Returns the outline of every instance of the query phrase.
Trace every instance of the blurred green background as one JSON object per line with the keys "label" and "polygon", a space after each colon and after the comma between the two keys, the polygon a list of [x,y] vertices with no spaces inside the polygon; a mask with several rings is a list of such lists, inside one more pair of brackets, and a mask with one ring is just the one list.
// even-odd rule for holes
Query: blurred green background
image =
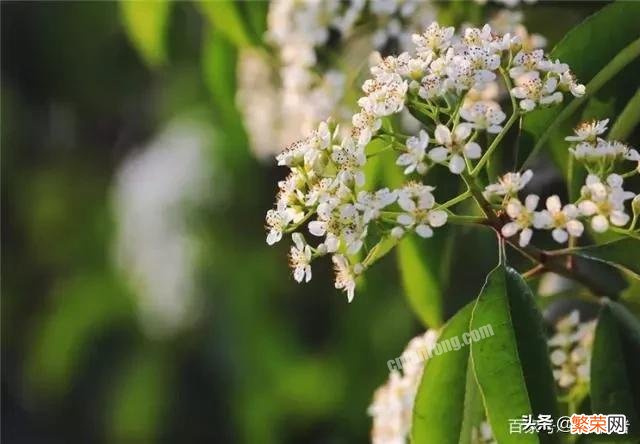
{"label": "blurred green background", "polygon": [[[387,379],[387,360],[397,357],[409,339],[424,330],[404,297],[393,257],[384,260],[367,278],[352,305],[332,287],[329,261],[314,266],[314,281],[303,286],[295,284],[286,265],[287,245],[266,248],[263,220],[284,171],[253,158],[235,101],[236,45],[262,45],[268,2],[235,3],[245,27],[239,35],[234,20],[219,21],[219,10],[234,4],[178,2],[2,2],[2,442],[22,443],[151,442],[347,443],[367,441],[371,423],[365,412],[375,389]],[[433,264],[441,278],[447,314],[474,296],[493,261],[467,252],[492,249],[492,234],[451,229],[441,240],[448,243],[455,265]],[[530,28],[548,37],[551,47],[571,26],[600,5],[588,3],[571,7],[546,4],[530,18]]]}

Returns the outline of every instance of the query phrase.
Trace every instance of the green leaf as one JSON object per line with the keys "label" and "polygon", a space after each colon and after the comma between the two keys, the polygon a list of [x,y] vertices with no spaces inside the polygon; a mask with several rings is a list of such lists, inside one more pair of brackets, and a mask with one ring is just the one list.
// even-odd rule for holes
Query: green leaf
{"label": "green leaf", "polygon": [[[560,123],[570,117],[591,96],[608,81],[636,58],[640,50],[640,45],[637,18],[640,14],[640,2],[629,2],[619,1],[605,7],[571,30],[558,44],[550,54],[552,59],[559,59],[570,66],[580,82],[587,84],[587,94],[582,98],[554,107],[537,110],[526,115],[523,122],[519,165],[523,165],[531,156],[541,148]],[[607,39],[602,39],[601,33],[603,29],[607,29]]]}
{"label": "green leaf", "polygon": [[550,442],[557,438],[552,435],[542,434],[539,438],[535,435],[525,434],[514,435],[509,433],[509,419],[519,418],[523,415],[557,414],[554,385],[541,318],[529,289],[521,276],[512,269],[499,265],[488,277],[474,308],[470,330],[490,325],[495,333],[493,337],[471,344],[471,353],[474,371],[482,394],[487,415],[495,436],[499,443],[524,442]]}
{"label": "green leaf", "polygon": [[203,0],[198,2],[200,9],[214,29],[224,35],[230,42],[239,47],[249,46],[252,43],[250,35],[247,31],[246,26],[236,4],[233,0]]}
{"label": "green leaf", "polygon": [[162,422],[164,414],[169,403],[169,396],[171,385],[171,361],[167,360],[162,351],[148,346],[152,350],[147,350],[133,357],[124,370],[116,379],[112,390],[110,403],[109,422],[113,442],[154,442],[163,429]]}
{"label": "green leaf", "polygon": [[129,38],[149,66],[156,67],[165,63],[166,59],[165,37],[170,8],[170,4],[168,0],[138,1],[128,1],[124,0],[119,2],[121,14],[125,28]]}
{"label": "green leaf", "polygon": [[640,122],[640,87],[629,101],[615,122],[608,136],[609,140],[626,140],[635,128]]}
{"label": "green leaf", "polygon": [[462,309],[452,318],[445,325],[437,342],[448,341],[454,346],[458,344],[459,348],[438,356],[433,356],[427,361],[420,385],[416,397],[413,411],[412,442],[419,443],[457,443],[461,433],[465,401],[465,381],[467,374],[467,366],[469,359],[469,350],[461,341],[462,335],[468,332],[473,306],[472,302]]}
{"label": "green leaf", "polygon": [[417,241],[414,237],[408,236],[399,243],[397,248],[400,272],[404,288],[411,307],[426,327],[437,327],[441,325],[443,320],[441,294],[441,289],[437,279],[437,272],[426,263],[420,253]]}
{"label": "green leaf", "polygon": [[235,77],[236,57],[236,51],[235,47],[222,37],[219,32],[213,30],[205,34],[202,50],[202,68],[204,80],[207,87],[213,98],[221,120],[225,127],[230,128],[237,128],[240,117],[235,104],[235,99],[236,81]]}
{"label": "green leaf", "polygon": [[640,241],[629,237],[602,244],[583,247],[572,250],[569,254],[577,256],[587,260],[604,263],[624,271],[636,279],[640,279]]}
{"label": "green leaf", "polygon": [[236,174],[242,175],[247,161],[250,157],[247,152],[248,146],[242,118],[235,101],[237,48],[215,30],[211,29],[203,33],[202,55],[201,59],[203,79],[213,100],[213,107],[216,117],[217,128],[221,130],[221,137],[226,142],[216,144],[217,154],[232,171]]}
{"label": "green leaf", "polygon": [[635,356],[625,356],[633,351],[637,355],[639,349],[631,350],[625,349],[618,322],[610,304],[606,304],[601,307],[598,319],[592,353],[591,370],[591,388],[590,392],[592,411],[604,414],[625,414],[633,427],[638,433],[638,412],[632,389],[632,379],[637,377],[638,368],[635,369],[635,374],[629,372],[629,361],[624,361]]}

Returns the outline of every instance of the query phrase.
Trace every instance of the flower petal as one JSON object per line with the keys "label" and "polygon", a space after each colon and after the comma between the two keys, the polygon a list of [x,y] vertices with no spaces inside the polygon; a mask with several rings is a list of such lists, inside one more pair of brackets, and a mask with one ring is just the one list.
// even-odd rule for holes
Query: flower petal
{"label": "flower petal", "polygon": [[429,158],[435,162],[444,162],[447,158],[449,154],[449,150],[448,150],[444,147],[437,147],[430,150],[428,156],[429,154]]}
{"label": "flower petal", "polygon": [[529,228],[525,228],[525,229],[521,231],[519,238],[519,246],[522,247],[526,247],[529,243],[533,234],[533,231]]}
{"label": "flower petal", "polygon": [[464,160],[460,155],[456,154],[455,154],[451,157],[449,167],[450,171],[454,174],[460,174],[465,169],[466,165]]}
{"label": "flower petal", "polygon": [[451,134],[450,129],[440,123],[436,128],[434,133],[436,141],[440,144],[445,145],[450,145],[452,141],[451,138]]}
{"label": "flower petal", "polygon": [[464,150],[464,151],[466,155],[469,159],[477,159],[481,157],[482,151],[482,150],[479,144],[475,142],[470,142],[465,145]]}
{"label": "flower petal", "polygon": [[443,226],[446,222],[448,217],[446,212],[441,210],[433,210],[435,211],[430,211],[428,217],[430,226],[437,227]]}
{"label": "flower petal", "polygon": [[561,228],[557,228],[552,231],[552,236],[555,241],[562,244],[563,243],[567,241],[569,236],[567,232]]}
{"label": "flower petal", "polygon": [[421,224],[417,226],[415,230],[418,235],[424,238],[428,238],[433,236],[433,231],[429,226],[424,224]]}

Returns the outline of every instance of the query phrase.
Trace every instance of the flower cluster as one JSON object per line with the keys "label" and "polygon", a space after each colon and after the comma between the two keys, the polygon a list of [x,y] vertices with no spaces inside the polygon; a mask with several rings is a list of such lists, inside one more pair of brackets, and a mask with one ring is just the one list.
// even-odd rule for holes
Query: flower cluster
{"label": "flower cluster", "polygon": [[585,92],[585,86],[577,82],[568,65],[557,60],[553,61],[545,57],[543,50],[539,49],[529,50],[522,49],[513,57],[513,64],[508,73],[515,82],[516,86],[511,90],[511,94],[520,100],[520,106],[523,111],[531,111],[537,106],[555,104],[563,101],[563,92],[569,92],[576,97],[582,97]]}
{"label": "flower cluster", "polygon": [[623,146],[624,151],[604,161],[605,153],[596,160],[598,167],[590,170],[577,202],[563,205],[558,196],[554,195],[546,199],[545,208],[537,212],[540,197],[530,193],[522,202],[516,194],[534,177],[532,171],[528,170],[523,173],[507,173],[497,183],[488,185],[485,189],[485,197],[495,200],[499,199],[502,210],[509,220],[501,228],[502,236],[511,237],[519,233],[519,244],[522,248],[528,245],[532,237],[534,228],[540,230],[550,230],[554,240],[559,243],[566,243],[570,237],[578,238],[583,234],[584,226],[583,221],[588,221],[594,231],[600,233],[607,231],[611,227],[625,227],[632,217],[626,212],[625,201],[635,198],[635,193],[623,189],[623,176],[611,172],[618,161],[626,159],[638,162],[640,158],[637,151],[619,142],[608,142],[597,137],[606,131],[608,120],[581,123],[576,129],[574,136],[570,136],[565,139],[576,145],[570,149],[573,155],[580,159],[578,155],[579,147],[588,145],[594,151],[614,146]]}
{"label": "flower cluster", "polygon": [[437,331],[429,330],[424,334],[416,337],[410,341],[401,358],[404,363],[402,372],[395,370],[390,373],[387,383],[376,390],[373,401],[368,410],[369,415],[373,417],[373,425],[371,435],[372,444],[379,444],[404,443],[408,437],[411,429],[413,404],[424,369],[425,361],[421,360],[413,361],[412,357],[420,355],[424,356],[426,350],[430,350],[435,346],[437,339]]}
{"label": "flower cluster", "polygon": [[566,137],[565,140],[571,142],[570,152],[576,160],[584,164],[585,168],[592,174],[602,176],[608,172],[613,170],[618,162],[625,160],[637,162],[640,169],[640,154],[634,149],[619,141],[607,141],[600,137],[607,131],[608,119],[598,121],[594,120],[581,123],[575,130],[575,134],[571,136]]}
{"label": "flower cluster", "polygon": [[590,379],[590,364],[596,321],[580,322],[580,316],[578,311],[572,311],[568,316],[561,319],[557,322],[554,335],[549,339],[548,344],[550,348],[550,358],[553,368],[553,375],[560,389],[569,391],[576,387],[588,384]]}
{"label": "flower cluster", "polygon": [[[296,233],[290,256],[295,279],[308,281],[311,276],[310,261],[330,253],[336,270],[335,287],[346,291],[349,301],[353,300],[356,277],[379,258],[369,255],[362,259],[366,246],[389,239],[400,239],[408,230],[426,238],[447,222],[449,214],[444,206],[436,204],[433,187],[413,179],[395,189],[384,188],[372,191],[366,187],[365,167],[368,157],[380,154],[367,151],[373,138],[399,153],[396,161],[407,175],[424,175],[430,167],[440,163],[457,175],[471,172],[481,161],[483,149],[478,141],[480,133],[496,134],[507,130],[501,125],[506,116],[497,102],[481,96],[497,79],[497,73],[509,71],[521,48],[518,37],[498,35],[487,25],[482,28],[466,28],[462,34],[456,36],[454,28],[441,26],[434,22],[421,34],[414,35],[415,51],[385,58],[371,68],[372,77],[362,84],[363,95],[357,102],[360,109],[352,116],[350,129],[343,130],[332,122],[323,122],[305,138],[292,144],[277,157],[278,164],[291,170],[289,176],[279,183],[279,192],[275,207],[267,213],[268,243],[273,244],[282,238],[283,233]],[[518,222],[505,228],[509,235],[521,230],[522,242],[528,241],[534,201],[520,206],[505,181],[505,193],[514,198],[507,203],[509,213]],[[390,117],[404,111],[412,112],[423,126],[416,136],[404,136],[395,131]],[[559,216],[550,200],[545,224],[556,228],[554,236],[574,229],[574,223]],[[321,239],[316,247],[307,244],[301,232],[306,227],[310,234]],[[559,64],[542,58],[541,64]],[[514,108],[513,117],[520,112]],[[570,210],[562,211],[570,217]]]}
{"label": "flower cluster", "polygon": [[[392,49],[408,50],[412,43],[411,34],[422,30],[435,19],[437,4],[422,0],[384,0],[314,1],[274,0],[269,6],[267,40],[278,57],[269,59],[258,51],[246,48],[241,51],[238,72],[238,105],[244,116],[252,149],[259,158],[269,158],[290,143],[314,128],[331,115],[338,122],[348,121],[353,105],[350,92],[351,83],[349,79],[357,77],[361,68],[360,60],[365,60],[374,49],[386,52]],[[522,49],[539,48],[544,46],[544,38],[534,34],[530,35],[522,24],[522,13],[504,10],[492,20],[498,32],[512,34],[520,40]],[[333,63],[340,58],[341,64]]]}

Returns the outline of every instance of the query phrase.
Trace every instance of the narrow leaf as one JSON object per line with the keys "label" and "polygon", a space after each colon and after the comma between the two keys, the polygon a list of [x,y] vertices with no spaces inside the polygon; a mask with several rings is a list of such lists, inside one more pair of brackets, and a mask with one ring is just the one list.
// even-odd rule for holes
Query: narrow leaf
{"label": "narrow leaf", "polygon": [[640,87],[629,101],[615,122],[608,136],[610,140],[626,140],[635,128],[640,122]]}
{"label": "narrow leaf", "polygon": [[166,0],[145,1],[120,1],[119,4],[124,25],[129,38],[144,59],[146,63],[153,67],[161,65],[166,61],[165,36],[170,7],[170,3]]}
{"label": "narrow leaf", "polygon": [[251,45],[251,38],[247,31],[245,24],[236,4],[233,0],[203,0],[198,3],[202,11],[214,29],[224,35],[231,42],[235,45],[241,47]]}
{"label": "narrow leaf", "polygon": [[230,43],[217,31],[212,30],[204,34],[204,39],[202,47],[202,70],[205,83],[214,100],[216,107],[219,111],[220,119],[225,127],[237,130],[238,123],[240,120],[239,114],[236,108],[234,92],[236,88],[235,70],[236,64],[236,48]]}

